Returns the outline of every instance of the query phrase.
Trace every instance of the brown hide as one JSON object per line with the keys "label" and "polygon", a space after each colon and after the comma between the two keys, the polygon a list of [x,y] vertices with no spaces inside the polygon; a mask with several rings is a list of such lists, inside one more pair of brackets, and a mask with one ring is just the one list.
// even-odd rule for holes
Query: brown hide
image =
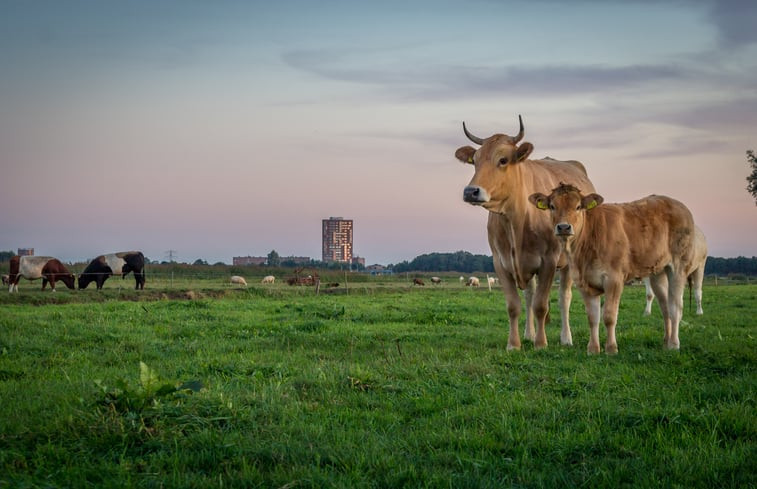
{"label": "brown hide", "polygon": [[[590,327],[590,339],[587,349],[589,353],[599,353],[598,324],[602,315],[607,332],[606,353],[618,353],[615,332],[619,305],[625,281],[648,276],[655,296],[660,303],[664,326],[664,345],[670,349],[679,349],[679,326],[683,310],[683,293],[688,276],[702,264],[697,255],[701,248],[694,220],[688,208],[680,202],[669,197],[653,195],[630,203],[602,205],[602,197],[594,193],[583,195],[576,187],[561,185],[548,196],[536,193],[529,197],[535,209],[550,210],[544,215],[549,215],[554,226],[554,231],[561,241],[568,257],[572,277],[582,294]],[[604,307],[599,303],[602,293],[605,297]]]}
{"label": "brown hide", "polygon": [[[510,322],[508,349],[520,348],[520,340],[517,328],[521,306],[517,288],[534,290],[531,311],[527,300],[527,316],[526,337],[530,336],[529,329],[533,330],[533,320],[537,322],[535,345],[542,348],[547,342],[544,327],[548,311],[550,288],[557,266],[565,265],[561,245],[555,237],[549,216],[530,206],[527,200],[532,193],[549,191],[561,182],[569,182],[593,192],[593,186],[583,165],[576,161],[560,161],[547,158],[539,160],[527,159],[534,147],[527,142],[516,145],[523,132],[514,138],[500,133],[483,140],[479,149],[468,146],[459,148],[454,155],[461,161],[475,166],[475,173],[463,193],[464,201],[483,207],[489,211],[487,227],[489,244],[492,251],[495,269],[506,297]],[[560,339],[565,344],[572,344],[566,309],[563,313],[563,326]],[[561,302],[565,296],[569,306],[570,285],[568,275],[563,273],[567,280],[561,280]],[[535,276],[541,286],[533,284]]]}
{"label": "brown hide", "polygon": [[52,290],[55,290],[55,284],[58,280],[63,281],[66,286],[70,289],[75,289],[75,276],[57,259],[52,259],[46,263],[42,270],[42,277],[43,279],[42,290],[44,290],[46,283],[49,282]]}

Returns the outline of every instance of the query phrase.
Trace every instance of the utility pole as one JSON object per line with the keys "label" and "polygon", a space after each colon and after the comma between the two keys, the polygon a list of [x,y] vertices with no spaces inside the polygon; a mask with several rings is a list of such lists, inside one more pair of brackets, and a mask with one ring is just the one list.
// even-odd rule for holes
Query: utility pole
{"label": "utility pole", "polygon": [[166,251],[166,256],[168,260],[169,263],[173,263],[176,261],[176,257],[178,253],[176,250],[170,250]]}

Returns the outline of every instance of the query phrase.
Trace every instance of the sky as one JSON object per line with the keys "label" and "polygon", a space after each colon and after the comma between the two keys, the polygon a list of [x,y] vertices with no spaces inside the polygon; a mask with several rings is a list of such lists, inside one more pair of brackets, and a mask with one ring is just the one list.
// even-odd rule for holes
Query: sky
{"label": "sky", "polygon": [[178,261],[232,262],[233,256],[305,256],[321,259],[321,220],[335,215],[354,220],[354,253],[370,263],[394,264],[424,253],[466,251],[490,255],[486,234],[486,211],[462,202],[462,192],[474,170],[453,158],[456,148],[469,144],[462,131],[463,120],[475,135],[516,134],[518,114],[524,116],[525,140],[534,144],[533,158],[580,159],[605,202],[624,202],[652,194],[665,194],[685,202],[707,237],[711,257],[757,256],[757,205],[746,189],[747,149],[757,150],[757,7],[752,0],[592,0],[318,1],[116,1],[0,0],[0,251],[32,246],[36,253],[75,263],[114,251],[141,250],[151,260],[166,260],[170,249]]}

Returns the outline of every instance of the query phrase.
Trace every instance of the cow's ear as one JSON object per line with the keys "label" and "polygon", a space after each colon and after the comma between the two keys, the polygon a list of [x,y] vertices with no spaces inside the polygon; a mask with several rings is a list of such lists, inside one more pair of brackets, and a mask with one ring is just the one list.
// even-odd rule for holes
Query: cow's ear
{"label": "cow's ear", "polygon": [[603,203],[603,198],[600,194],[592,193],[582,198],[582,202],[581,203],[584,209],[589,210],[594,208]]}
{"label": "cow's ear", "polygon": [[517,148],[516,155],[516,162],[520,162],[526,159],[530,155],[534,148],[532,144],[528,142],[524,142]]}
{"label": "cow's ear", "polygon": [[546,210],[549,208],[548,203],[548,197],[543,194],[539,193],[535,193],[529,196],[529,201],[540,210]]}
{"label": "cow's ear", "polygon": [[456,158],[463,163],[471,164],[475,163],[473,158],[476,150],[470,146],[465,146],[456,150],[455,155]]}

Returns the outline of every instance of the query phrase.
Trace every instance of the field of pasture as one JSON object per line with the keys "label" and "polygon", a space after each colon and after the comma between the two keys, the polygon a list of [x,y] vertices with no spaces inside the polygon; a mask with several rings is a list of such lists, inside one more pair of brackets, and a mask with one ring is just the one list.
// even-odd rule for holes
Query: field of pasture
{"label": "field of pasture", "polygon": [[643,318],[644,287],[626,287],[619,315],[618,356],[586,356],[588,329],[579,294],[575,292],[572,310],[574,347],[559,346],[559,316],[554,299],[548,349],[536,352],[527,341],[521,352],[505,352],[507,332],[504,302],[501,292],[463,287],[451,273],[442,286],[411,287],[409,277],[373,278],[337,272],[322,275],[323,283],[341,283],[335,288],[290,287],[279,278],[273,286],[260,285],[259,278],[249,276],[247,289],[228,285],[228,272],[201,274],[168,270],[148,275],[145,291],[133,291],[133,279],[108,279],[104,290],[39,292],[40,282],[21,282],[19,294],[0,293],[0,488],[9,487],[266,487],[396,488],[401,487],[757,487],[757,341],[757,285],[704,285],[704,317],[690,314],[687,297],[679,352],[663,351],[660,312]]}

